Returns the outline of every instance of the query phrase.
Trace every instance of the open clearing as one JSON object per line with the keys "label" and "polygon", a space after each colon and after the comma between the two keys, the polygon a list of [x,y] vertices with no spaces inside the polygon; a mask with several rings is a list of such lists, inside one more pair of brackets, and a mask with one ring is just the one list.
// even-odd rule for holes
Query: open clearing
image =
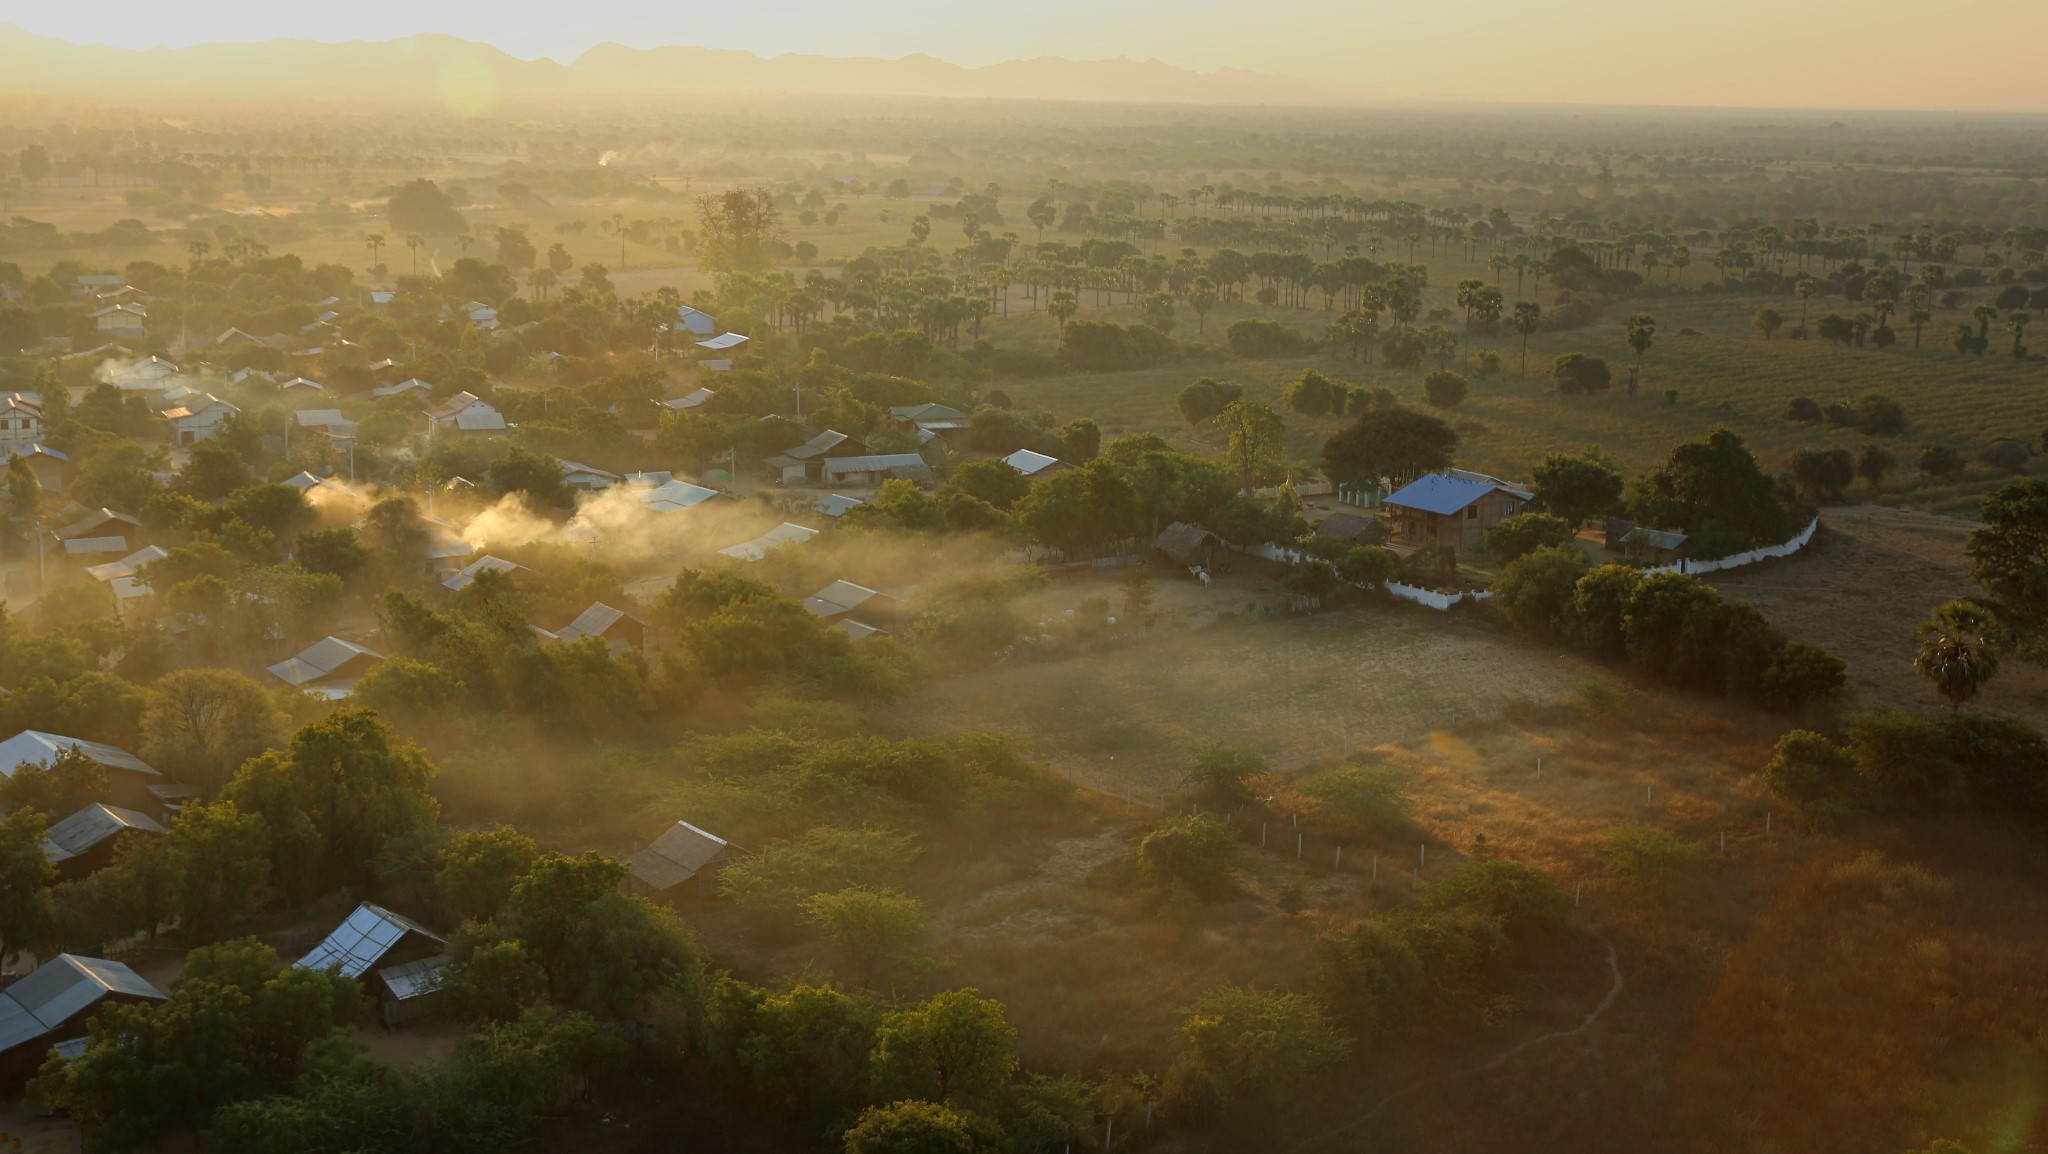
{"label": "open clearing", "polygon": [[[1940,701],[1911,667],[1921,625],[1941,601],[1975,594],[1962,548],[1975,523],[1910,509],[1862,505],[1826,508],[1821,514],[1822,530],[1809,548],[1791,558],[1708,576],[1707,580],[1731,597],[1753,603],[1787,634],[1826,646],[1847,661],[1856,704],[1864,708],[1934,709]],[[2048,722],[2048,669],[2009,660],[1971,707],[2016,716],[2038,726]]]}

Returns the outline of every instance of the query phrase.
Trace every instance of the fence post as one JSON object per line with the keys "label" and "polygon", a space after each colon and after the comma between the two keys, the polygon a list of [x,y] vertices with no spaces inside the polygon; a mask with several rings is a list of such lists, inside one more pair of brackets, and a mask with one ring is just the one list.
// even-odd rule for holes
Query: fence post
{"label": "fence post", "polygon": [[1304,836],[1297,832],[1297,859],[1300,859],[1302,855]]}
{"label": "fence post", "polygon": [[1343,847],[1340,845],[1336,848],[1333,866],[1333,870],[1341,870],[1341,859]]}

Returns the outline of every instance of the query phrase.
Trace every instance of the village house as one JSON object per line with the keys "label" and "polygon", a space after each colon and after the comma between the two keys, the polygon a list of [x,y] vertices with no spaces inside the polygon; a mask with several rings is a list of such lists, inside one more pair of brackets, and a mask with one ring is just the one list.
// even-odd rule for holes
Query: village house
{"label": "village house", "polygon": [[12,446],[25,446],[39,442],[42,434],[42,405],[39,397],[18,391],[0,396],[0,444]]}
{"label": "village house", "polygon": [[106,1006],[166,1001],[168,997],[124,963],[70,954],[58,954],[0,992],[0,1087],[15,1089],[37,1073],[51,1049],[85,1040],[89,1026]]}
{"label": "village house", "polygon": [[331,635],[294,656],[268,667],[268,672],[288,685],[330,699],[344,698],[351,693],[357,680],[371,668],[384,661],[386,657],[362,646]]}
{"label": "village house", "polygon": [[176,445],[192,445],[214,438],[223,423],[241,412],[238,407],[209,393],[201,393],[194,397],[188,398],[176,407],[164,410],[160,414],[169,425],[171,442]]}
{"label": "village house", "polygon": [[1183,522],[1173,522],[1154,539],[1152,547],[1177,566],[1207,571],[1213,568],[1213,557],[1218,550],[1226,547],[1222,539],[1212,532],[1200,526]]}
{"label": "village house", "polygon": [[72,881],[86,877],[111,864],[119,845],[132,839],[163,836],[167,829],[156,820],[143,812],[95,802],[48,827],[43,848],[45,855],[57,868],[60,881]]}
{"label": "village house", "polygon": [[[715,353],[729,353],[744,346],[750,339],[746,336],[731,332],[727,332],[696,343],[698,348]],[[699,360],[698,364],[703,368],[710,371],[730,371],[733,361],[727,356]]]}
{"label": "village house", "polygon": [[757,537],[719,550],[721,555],[743,562],[755,562],[761,560],[771,550],[781,546],[806,542],[817,536],[820,530],[786,522]]}
{"label": "village house", "polygon": [[801,485],[820,477],[822,463],[829,460],[861,456],[868,453],[868,445],[834,429],[827,429],[800,445],[763,460],[770,478],[786,485]]}
{"label": "village house", "polygon": [[620,475],[566,458],[557,458],[557,463],[564,469],[564,483],[573,488],[586,491],[597,492],[610,488],[621,481]]}
{"label": "village house", "polygon": [[457,592],[467,588],[484,572],[524,572],[526,567],[491,555],[486,555],[471,563],[443,581],[444,587]]}
{"label": "village house", "polygon": [[66,554],[126,553],[130,551],[129,537],[141,529],[141,522],[134,516],[102,508],[87,514],[78,520],[55,530],[53,536],[62,544]]}
{"label": "village house", "polygon": [[143,305],[132,301],[124,301],[87,314],[95,323],[96,332],[101,338],[113,340],[129,340],[142,338],[147,334],[145,325],[147,313]]}
{"label": "village house", "polygon": [[633,489],[632,495],[650,511],[658,513],[672,513],[686,511],[721,495],[718,490],[676,479],[672,479],[653,487]]}
{"label": "village house", "polygon": [[599,602],[595,602],[566,626],[553,632],[534,627],[534,632],[545,640],[560,643],[569,643],[592,637],[602,639],[613,652],[636,651],[644,649],[647,635],[647,623],[635,615]]}
{"label": "village house", "polygon": [[153,355],[135,362],[110,369],[108,375],[110,382],[124,392],[160,392],[168,387],[167,382],[181,373],[178,365],[162,357]]}
{"label": "village house", "polygon": [[715,390],[701,387],[679,397],[671,398],[656,403],[670,412],[679,413],[694,411],[716,396]]}
{"label": "village house", "polygon": [[11,777],[21,765],[38,765],[46,768],[66,752],[72,751],[100,765],[108,772],[108,802],[121,807],[149,812],[158,808],[148,786],[161,781],[162,774],[130,752],[114,746],[36,730],[24,730],[0,743],[0,776]]}
{"label": "village house", "polygon": [[439,992],[439,974],[449,960],[445,953],[446,939],[418,922],[373,903],[363,902],[331,933],[295,964],[297,968],[336,973],[359,981],[378,1002],[380,1019],[388,1026],[418,1019],[432,1011],[434,995]]}
{"label": "village house", "polygon": [[702,337],[710,337],[716,330],[716,320],[709,314],[687,305],[678,305],[676,326],[680,329]]}
{"label": "village house", "polygon": [[812,507],[819,513],[836,521],[852,509],[865,503],[860,499],[837,493],[819,498]]}
{"label": "village house", "polygon": [[277,384],[280,392],[323,393],[327,390],[324,384],[303,376],[295,376]]}
{"label": "village house", "polygon": [[916,405],[890,407],[890,425],[900,430],[917,433],[921,446],[938,437],[951,438],[965,433],[971,426],[971,416],[952,407],[936,403],[925,403]]}
{"label": "village house", "polygon": [[1052,456],[1027,449],[1019,449],[1002,460],[1021,475],[1034,479],[1071,467],[1065,462]]}
{"label": "village house", "polygon": [[804,608],[828,624],[838,627],[858,639],[877,633],[891,634],[900,627],[901,605],[896,597],[841,579],[803,601]]}
{"label": "village house", "polygon": [[822,482],[828,486],[879,486],[888,480],[897,479],[930,485],[935,479],[932,469],[919,453],[900,453],[845,457],[825,460],[821,465]]}
{"label": "village house", "polygon": [[1411,548],[1451,548],[1462,556],[1479,552],[1485,531],[1500,521],[1525,511],[1532,494],[1505,481],[1477,474],[1453,475],[1434,473],[1422,476],[1388,496],[1381,505],[1394,544]]}
{"label": "village house", "polygon": [[679,821],[646,847],[633,853],[628,859],[630,889],[665,901],[686,897],[707,897],[715,894],[719,870],[742,852],[725,840],[684,821]]}
{"label": "village house", "polygon": [[68,455],[40,443],[25,444],[0,444],[0,462],[11,463],[8,458],[19,456],[26,460],[46,493],[61,494],[67,486],[70,463]]}
{"label": "village house", "polygon": [[430,383],[418,378],[411,378],[397,383],[373,387],[369,394],[376,399],[413,394],[417,394],[423,397],[430,396],[434,388]]}
{"label": "village house", "polygon": [[168,556],[167,550],[151,544],[116,561],[106,562],[88,567],[87,575],[107,585],[114,596],[116,617],[125,620],[154,596],[154,590],[140,574],[148,564]]}
{"label": "village house", "polygon": [[446,433],[475,434],[492,434],[505,432],[508,426],[502,414],[492,405],[465,390],[423,410],[428,436]]}

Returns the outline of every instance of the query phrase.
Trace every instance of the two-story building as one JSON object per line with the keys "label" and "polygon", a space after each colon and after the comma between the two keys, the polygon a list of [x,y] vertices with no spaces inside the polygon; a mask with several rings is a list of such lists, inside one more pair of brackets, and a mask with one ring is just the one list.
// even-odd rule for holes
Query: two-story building
{"label": "two-story building", "polygon": [[1416,548],[1452,548],[1462,556],[1479,552],[1485,531],[1505,518],[1525,512],[1533,495],[1509,482],[1459,469],[1423,475],[1383,500],[1380,514],[1387,519],[1390,538],[1394,544]]}

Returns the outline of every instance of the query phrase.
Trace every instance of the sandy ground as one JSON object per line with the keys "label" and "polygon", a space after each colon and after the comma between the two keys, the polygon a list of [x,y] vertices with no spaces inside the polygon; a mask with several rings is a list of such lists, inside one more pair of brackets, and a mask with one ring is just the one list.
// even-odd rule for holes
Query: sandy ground
{"label": "sandy ground", "polygon": [[[1919,627],[1941,601],[1978,592],[1969,578],[1963,548],[1974,523],[1910,509],[1861,505],[1825,509],[1815,543],[1794,557],[1709,576],[1707,580],[1729,595],[1755,604],[1790,635],[1824,645],[1846,660],[1856,704],[1864,708],[1936,709],[1941,702],[1910,666],[1919,642]],[[2008,661],[1972,707],[2018,716],[2036,725],[2048,724],[2048,669]]]}

